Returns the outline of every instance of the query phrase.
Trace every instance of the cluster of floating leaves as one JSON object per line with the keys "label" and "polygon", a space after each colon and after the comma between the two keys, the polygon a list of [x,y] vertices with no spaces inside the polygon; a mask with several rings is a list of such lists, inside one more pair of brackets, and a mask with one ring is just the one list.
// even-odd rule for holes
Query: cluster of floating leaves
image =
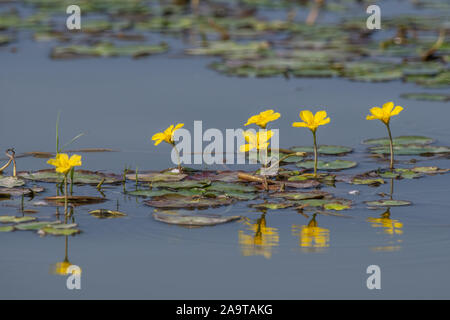
{"label": "cluster of floating leaves", "polygon": [[[34,13],[25,16],[13,6],[10,12],[0,13],[0,45],[14,44],[17,30],[32,30],[34,41],[51,41],[64,43],[53,47],[49,56],[55,59],[91,56],[96,57],[129,56],[136,58],[170,51],[167,43],[181,37],[187,45],[182,49],[186,55],[216,56],[219,60],[210,64],[211,68],[226,75],[244,77],[341,77],[355,81],[374,82],[398,80],[415,83],[426,88],[448,87],[450,83],[450,72],[447,65],[450,60],[450,47],[446,35],[449,28],[446,22],[450,8],[447,2],[428,0],[414,1],[416,8],[427,8],[436,10],[434,15],[408,15],[402,14],[383,18],[383,34],[395,34],[377,37],[377,31],[367,30],[365,8],[357,1],[325,2],[320,10],[335,16],[334,22],[320,23],[308,23],[296,17],[296,12],[312,10],[313,1],[207,1],[200,1],[199,8],[192,8],[189,1],[154,1],[84,0],[77,3],[83,10],[82,30],[78,31],[68,31],[64,23],[56,23],[64,14],[69,1],[63,0],[25,0],[17,2],[23,6],[34,8]],[[448,101],[449,95],[437,93],[407,93],[404,98],[434,101]],[[266,18],[264,12],[268,8],[281,11],[285,18]],[[148,41],[155,33],[165,41]],[[361,12],[357,16],[349,13]]]}

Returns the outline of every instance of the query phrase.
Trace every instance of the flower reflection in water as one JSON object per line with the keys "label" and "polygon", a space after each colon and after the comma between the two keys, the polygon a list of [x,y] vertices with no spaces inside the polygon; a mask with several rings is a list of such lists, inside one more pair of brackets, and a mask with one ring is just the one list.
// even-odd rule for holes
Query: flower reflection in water
{"label": "flower reflection in water", "polygon": [[254,224],[248,219],[244,220],[244,223],[249,231],[253,234],[249,234],[242,230],[239,231],[239,243],[241,248],[241,252],[243,256],[250,256],[261,255],[268,259],[271,258],[273,247],[279,246],[279,237],[277,228],[267,227],[266,220],[266,215],[264,212],[259,219],[258,218]]}
{"label": "flower reflection in water", "polygon": [[[377,228],[381,228],[382,232],[393,237],[399,236],[403,234],[403,224],[399,220],[391,219],[390,214],[391,216],[390,209],[387,209],[379,218],[369,217],[368,220],[371,224],[372,227]],[[402,242],[401,239],[394,239],[388,243],[390,245],[373,247],[372,250],[377,251],[395,251],[400,250],[401,246],[399,244]]]}
{"label": "flower reflection in water", "polygon": [[312,214],[314,215],[307,225],[292,225],[292,234],[299,237],[299,245],[303,251],[310,252],[318,252],[322,251],[329,246],[330,240],[330,233],[329,229],[318,227],[318,224],[316,220],[316,214]]}

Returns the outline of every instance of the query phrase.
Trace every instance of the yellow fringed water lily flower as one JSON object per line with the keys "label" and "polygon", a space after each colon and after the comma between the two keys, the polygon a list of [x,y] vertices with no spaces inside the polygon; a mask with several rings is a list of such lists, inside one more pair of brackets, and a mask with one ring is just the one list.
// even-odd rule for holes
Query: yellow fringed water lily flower
{"label": "yellow fringed water lily flower", "polygon": [[[67,275],[67,272],[70,266],[72,266],[72,262],[71,264],[68,260],[64,260],[66,261],[55,263],[52,267],[52,273],[60,275]],[[73,274],[81,274],[81,270],[77,270],[79,271],[73,271]]]}
{"label": "yellow fringed water lily flower", "polygon": [[266,128],[268,122],[270,122],[280,118],[281,114],[279,113],[275,113],[273,109],[272,111],[271,109],[260,113],[257,115],[250,117],[245,125],[246,126],[251,124],[255,124],[259,126],[264,129]]}
{"label": "yellow fringed water lily flower", "polygon": [[302,122],[295,122],[291,125],[294,127],[304,127],[308,128],[313,132],[315,132],[319,126],[324,125],[330,122],[330,118],[328,117],[327,119],[327,112],[325,111],[318,111],[314,116],[311,111],[307,110],[304,110],[300,112],[300,118],[304,121]]}
{"label": "yellow fringed water lily flower", "polygon": [[169,127],[163,132],[159,132],[153,135],[152,138],[153,141],[156,141],[154,145],[156,146],[160,144],[163,140],[164,141],[174,146],[173,135],[176,131],[184,126],[184,123],[180,123],[176,125],[177,126],[172,125]]}
{"label": "yellow fringed water lily flower", "polygon": [[240,146],[240,151],[243,152],[247,152],[254,149],[260,150],[264,150],[268,148],[269,144],[268,140],[270,140],[273,135],[274,134],[272,130],[260,130],[255,135],[252,131],[248,130],[248,131],[243,132],[245,140],[249,143]]}
{"label": "yellow fringed water lily flower", "polygon": [[397,115],[403,110],[403,107],[399,106],[395,106],[394,102],[388,102],[384,104],[382,108],[376,107],[371,108],[370,110],[371,114],[366,117],[367,120],[373,120],[377,119],[382,121],[383,123],[388,124],[392,116]]}
{"label": "yellow fringed water lily flower", "polygon": [[48,159],[47,163],[56,167],[56,172],[67,174],[73,167],[82,165],[81,156],[75,154],[70,157],[66,154],[64,153],[60,153],[62,154],[57,154],[55,158],[53,159]]}

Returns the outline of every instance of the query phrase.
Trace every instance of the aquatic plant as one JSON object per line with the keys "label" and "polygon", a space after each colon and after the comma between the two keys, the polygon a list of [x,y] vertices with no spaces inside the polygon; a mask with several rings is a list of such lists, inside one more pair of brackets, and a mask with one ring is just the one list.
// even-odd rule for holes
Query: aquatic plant
{"label": "aquatic plant", "polygon": [[302,110],[299,115],[303,122],[295,122],[291,125],[294,127],[302,127],[309,128],[313,134],[314,152],[314,177],[318,177],[317,176],[318,152],[317,145],[316,131],[319,126],[324,125],[330,122],[330,118],[327,115],[326,111],[319,111],[314,114],[308,110]]}
{"label": "aquatic plant", "polygon": [[243,124],[246,126],[251,124],[255,124],[259,126],[260,128],[265,129],[268,123],[277,119],[280,118],[281,114],[279,113],[275,113],[273,109],[269,109],[251,117],[248,119],[247,123]]}
{"label": "aquatic plant", "polygon": [[395,106],[394,102],[388,102],[384,104],[382,108],[374,107],[370,109],[371,114],[366,117],[367,120],[373,120],[377,119],[381,121],[381,122],[385,124],[388,131],[389,138],[390,152],[390,170],[394,169],[394,151],[392,135],[390,127],[390,121],[391,117],[399,114],[404,108],[400,106]]}
{"label": "aquatic plant", "polygon": [[46,162],[55,167],[55,172],[64,174],[64,184],[65,206],[65,215],[67,215],[68,199],[68,175],[75,166],[82,166],[81,156],[75,154],[70,157],[64,153],[58,153],[54,159],[50,159]]}
{"label": "aquatic plant", "polygon": [[6,150],[5,154],[9,159],[8,161],[4,166],[0,167],[0,174],[7,168],[8,168],[11,163],[13,163],[13,177],[16,177],[16,168],[15,153],[14,149],[11,148]]}
{"label": "aquatic plant", "polygon": [[185,123],[180,123],[176,125],[177,126],[172,125],[169,127],[163,132],[159,132],[155,134],[152,136],[152,140],[155,141],[155,146],[159,145],[163,141],[171,145],[175,151],[177,155],[178,161],[178,170],[180,174],[182,171],[180,157],[178,149],[177,149],[174,141],[173,138],[175,131],[183,127]]}

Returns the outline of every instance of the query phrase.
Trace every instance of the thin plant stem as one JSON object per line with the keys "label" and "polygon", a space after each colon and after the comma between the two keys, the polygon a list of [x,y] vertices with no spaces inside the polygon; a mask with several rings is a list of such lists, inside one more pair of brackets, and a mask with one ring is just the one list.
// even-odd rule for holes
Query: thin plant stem
{"label": "thin plant stem", "polygon": [[74,173],[75,169],[73,167],[70,172],[71,183],[70,186],[70,195],[74,194],[73,193],[74,179]]}
{"label": "thin plant stem", "polygon": [[178,149],[177,149],[175,144],[173,144],[173,147],[176,153],[177,157],[178,165],[178,169],[179,173],[182,173],[181,163],[180,156]]}
{"label": "thin plant stem", "polygon": [[64,179],[64,192],[65,190],[64,209],[65,217],[67,217],[68,211],[68,179],[68,175],[66,172]]}
{"label": "thin plant stem", "polygon": [[314,151],[314,177],[317,177],[317,173],[318,157],[317,144],[316,133],[315,131],[311,132],[313,133]]}
{"label": "thin plant stem", "polygon": [[393,141],[392,136],[389,124],[388,122],[386,125],[388,131],[390,146],[390,168],[391,170],[394,169],[394,158]]}
{"label": "thin plant stem", "polygon": [[394,186],[394,180],[395,179],[391,178],[390,185],[390,200],[393,200]]}

